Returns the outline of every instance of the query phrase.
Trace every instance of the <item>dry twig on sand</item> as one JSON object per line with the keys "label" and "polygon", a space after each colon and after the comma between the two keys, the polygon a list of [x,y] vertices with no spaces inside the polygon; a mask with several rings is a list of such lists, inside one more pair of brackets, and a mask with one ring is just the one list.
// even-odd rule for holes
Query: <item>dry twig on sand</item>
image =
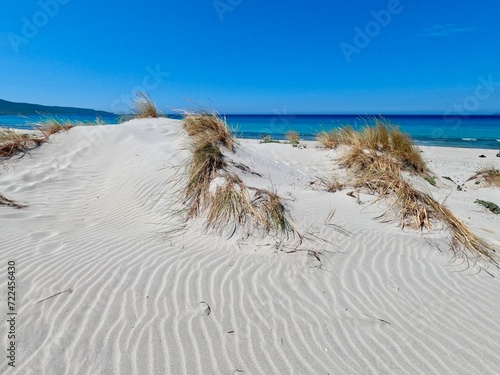
{"label": "dry twig on sand", "polygon": [[27,206],[16,202],[12,200],[7,198],[2,194],[0,192],[0,206],[6,206],[15,208],[19,209],[27,207]]}

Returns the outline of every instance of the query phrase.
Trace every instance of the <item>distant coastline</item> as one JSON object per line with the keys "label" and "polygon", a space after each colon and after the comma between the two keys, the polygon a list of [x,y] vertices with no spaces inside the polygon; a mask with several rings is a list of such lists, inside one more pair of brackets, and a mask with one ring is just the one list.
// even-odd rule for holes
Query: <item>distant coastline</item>
{"label": "distant coastline", "polygon": [[52,106],[48,106],[36,104],[12,102],[6,100],[0,99],[0,115],[89,115],[96,116],[113,115],[113,113],[98,110],[72,107]]}

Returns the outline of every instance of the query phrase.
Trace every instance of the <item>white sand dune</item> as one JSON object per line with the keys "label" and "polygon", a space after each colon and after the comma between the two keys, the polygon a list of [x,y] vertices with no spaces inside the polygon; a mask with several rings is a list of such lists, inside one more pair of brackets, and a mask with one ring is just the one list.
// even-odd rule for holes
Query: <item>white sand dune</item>
{"label": "white sand dune", "polygon": [[[276,189],[285,200],[300,233],[309,233],[297,252],[286,253],[293,249],[293,240],[281,242],[272,236],[244,238],[241,233],[206,231],[200,219],[184,223],[173,210],[181,180],[179,169],[190,153],[184,148],[188,141],[178,121],[165,119],[135,120],[119,126],[80,127],[55,135],[49,143],[18,160],[9,160],[0,174],[0,193],[29,206],[23,210],[0,206],[0,260],[5,274],[7,261],[14,260],[17,268],[16,367],[9,370],[5,356],[0,363],[2,373],[25,374],[339,374],[498,374],[500,370],[500,272],[490,269],[494,277],[452,260],[447,229],[435,228],[430,234],[400,229],[396,223],[381,223],[374,218],[386,209],[382,204],[370,204],[374,197],[360,195],[361,205],[343,191],[332,193],[323,191],[317,179],[340,173],[332,160],[338,152],[318,149],[311,142],[305,150],[282,144],[263,144],[250,140],[240,140],[235,154],[225,152],[228,159],[245,165],[260,176],[232,167],[248,186]],[[483,166],[500,166],[494,150],[466,150],[424,147],[424,156],[439,179],[437,187],[421,185],[446,204],[478,234],[490,242],[500,246],[500,218],[473,202],[478,198],[500,203],[500,190],[465,182],[463,191],[440,176],[449,176],[460,185]],[[0,324],[0,336],[5,347],[8,325]],[[6,318],[6,301],[0,311]],[[319,263],[312,253],[321,252]]]}

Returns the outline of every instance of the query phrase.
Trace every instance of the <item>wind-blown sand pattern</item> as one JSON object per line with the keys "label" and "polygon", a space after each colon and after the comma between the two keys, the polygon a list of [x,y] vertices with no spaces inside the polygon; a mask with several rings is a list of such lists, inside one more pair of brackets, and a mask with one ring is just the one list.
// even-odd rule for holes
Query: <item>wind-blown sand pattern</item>
{"label": "wind-blown sand pattern", "polygon": [[[12,374],[343,374],[498,374],[500,370],[500,273],[491,267],[490,274],[473,268],[465,270],[459,261],[452,261],[447,230],[436,228],[430,233],[399,229],[396,223],[381,223],[374,218],[387,208],[381,203],[370,205],[374,197],[360,193],[361,204],[341,191],[332,194],[322,190],[318,179],[340,172],[332,161],[339,153],[315,148],[312,142],[304,150],[281,144],[263,144],[250,140],[240,140],[235,153],[225,152],[227,159],[244,164],[260,176],[233,168],[248,186],[274,188],[285,200],[299,232],[309,234],[298,251],[290,253],[294,240],[281,242],[272,236],[244,238],[239,231],[234,236],[205,230],[201,218],[186,223],[172,214],[180,177],[179,169],[190,155],[184,144],[189,141],[178,121],[165,119],[142,119],[116,126],[78,127],[51,137],[52,141],[19,160],[9,160],[0,174],[0,193],[29,206],[25,209],[0,207],[0,259],[4,271],[8,260],[15,260],[17,269],[17,359]],[[440,178],[447,175],[460,185],[483,166],[500,166],[495,151],[424,148],[424,156],[439,179],[437,187],[421,185],[441,201],[447,197],[446,205],[487,241],[500,245],[500,217],[473,203],[476,198],[500,203],[500,190],[467,182],[459,192],[453,182]],[[6,343],[7,323],[0,324],[0,338]],[[334,209],[330,224],[324,223]],[[311,252],[321,253],[319,262]],[[6,372],[5,357],[0,366]],[[0,312],[6,317],[5,303]]]}

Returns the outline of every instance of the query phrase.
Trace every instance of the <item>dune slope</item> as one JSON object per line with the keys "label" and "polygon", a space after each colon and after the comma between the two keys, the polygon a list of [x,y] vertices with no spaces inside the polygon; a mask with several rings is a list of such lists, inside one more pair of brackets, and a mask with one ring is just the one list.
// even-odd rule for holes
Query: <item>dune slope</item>
{"label": "dune slope", "polygon": [[[470,268],[465,271],[448,250],[448,232],[438,228],[429,233],[401,230],[396,223],[381,223],[373,219],[385,210],[381,204],[369,205],[373,197],[361,194],[361,205],[343,191],[327,193],[317,180],[331,175],[337,152],[279,144],[265,144],[241,139],[233,154],[225,151],[228,160],[247,166],[253,173],[231,166],[248,186],[275,189],[285,200],[299,232],[306,235],[302,245],[270,236],[245,236],[242,231],[217,233],[205,229],[201,219],[184,223],[173,210],[181,180],[182,165],[189,156],[186,137],[178,121],[165,119],[142,119],[115,126],[78,127],[52,137],[52,141],[19,160],[6,161],[0,175],[0,193],[29,206],[23,210],[0,206],[0,258],[5,274],[7,261],[16,261],[17,359],[13,374],[352,374],[497,374],[500,367],[500,278]],[[449,180],[440,180],[437,187],[426,186],[436,197],[447,198],[449,206],[479,234],[495,244],[500,244],[500,219],[472,202],[479,197],[500,202],[499,188],[483,188],[470,183],[460,193]],[[480,164],[459,164],[471,149],[458,152],[426,148],[424,154],[439,177],[445,173],[462,183]],[[0,324],[0,337],[6,343],[7,323]],[[0,310],[6,317],[6,301]],[[7,369],[5,357],[0,366]]]}

